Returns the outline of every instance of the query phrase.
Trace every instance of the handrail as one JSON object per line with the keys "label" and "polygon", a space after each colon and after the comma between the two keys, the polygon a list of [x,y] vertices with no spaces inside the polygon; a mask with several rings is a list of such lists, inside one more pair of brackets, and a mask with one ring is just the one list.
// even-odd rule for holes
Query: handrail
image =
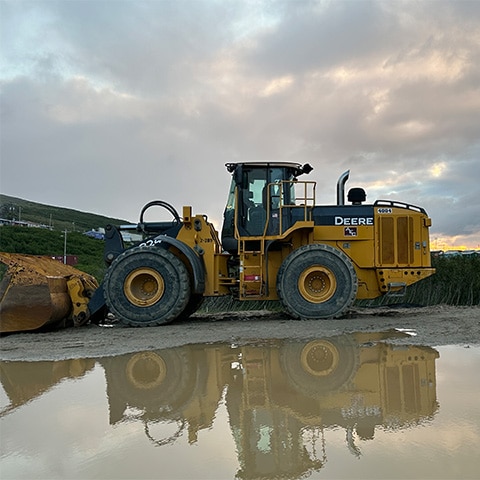
{"label": "handrail", "polygon": [[376,200],[374,204],[374,206],[386,206],[402,208],[416,211],[424,214],[427,215],[427,213],[425,209],[421,207],[413,205],[398,201],[386,200]]}

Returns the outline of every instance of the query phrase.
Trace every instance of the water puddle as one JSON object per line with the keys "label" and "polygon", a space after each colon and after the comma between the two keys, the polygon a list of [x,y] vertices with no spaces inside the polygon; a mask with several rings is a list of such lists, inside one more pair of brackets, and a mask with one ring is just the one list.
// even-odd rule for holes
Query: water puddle
{"label": "water puddle", "polygon": [[1,477],[7,479],[94,479],[273,478],[476,478],[480,464],[478,453],[480,433],[480,348],[407,346],[388,343],[391,333],[361,333],[300,342],[269,340],[242,345],[228,344],[199,344],[111,357],[47,362],[4,362],[0,364]]}

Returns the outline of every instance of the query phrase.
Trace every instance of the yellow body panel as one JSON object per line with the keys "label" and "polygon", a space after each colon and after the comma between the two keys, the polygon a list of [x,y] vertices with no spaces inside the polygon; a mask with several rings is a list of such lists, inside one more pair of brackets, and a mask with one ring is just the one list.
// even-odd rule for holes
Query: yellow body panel
{"label": "yellow body panel", "polygon": [[201,256],[205,269],[205,296],[212,296],[227,295],[231,293],[229,289],[235,282],[233,279],[229,278],[227,264],[229,255],[222,253],[222,249],[218,234],[213,225],[207,221],[206,216],[198,215],[192,217],[191,206],[185,206],[183,210],[184,216],[184,221],[183,226],[178,235],[177,239],[188,245]]}
{"label": "yellow body panel", "polygon": [[431,267],[428,231],[431,220],[421,210],[390,206],[375,206],[373,223],[356,225],[355,236],[345,236],[345,225],[316,225],[308,218],[297,222],[281,235],[238,237],[240,265],[238,279],[229,275],[227,263],[230,254],[223,253],[218,234],[211,223],[202,215],[191,216],[191,207],[184,207],[184,224],[177,238],[188,245],[202,256],[206,272],[205,296],[228,295],[232,286],[239,286],[239,300],[278,300],[276,285],[278,271],[286,257],[299,247],[315,243],[329,245],[345,253],[353,263],[358,280],[357,299],[374,298],[386,293],[400,292],[408,286],[435,273]]}

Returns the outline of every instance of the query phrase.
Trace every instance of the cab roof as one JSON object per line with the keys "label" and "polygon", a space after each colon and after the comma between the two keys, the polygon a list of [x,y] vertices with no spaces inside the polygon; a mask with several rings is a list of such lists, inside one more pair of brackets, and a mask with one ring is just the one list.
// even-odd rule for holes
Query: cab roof
{"label": "cab roof", "polygon": [[288,168],[294,170],[296,176],[306,173],[306,174],[310,173],[314,169],[308,163],[303,165],[299,163],[274,161],[273,162],[269,161],[270,162],[248,162],[230,163],[226,163],[225,165],[229,173],[233,173],[237,168],[242,167],[263,169],[268,168]]}

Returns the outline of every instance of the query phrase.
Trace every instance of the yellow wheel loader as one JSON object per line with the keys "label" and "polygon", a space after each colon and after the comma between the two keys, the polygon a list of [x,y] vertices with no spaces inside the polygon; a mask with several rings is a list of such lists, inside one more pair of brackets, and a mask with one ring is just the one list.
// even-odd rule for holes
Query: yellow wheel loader
{"label": "yellow wheel loader", "polygon": [[[225,212],[221,238],[205,215],[193,215],[191,206],[183,207],[182,218],[170,204],[162,201],[152,201],[143,207],[138,225],[106,227],[105,260],[109,266],[104,281],[91,300],[88,308],[93,318],[107,309],[123,324],[134,326],[148,326],[165,324],[190,315],[196,311],[204,298],[231,295],[240,300],[280,300],[291,317],[306,319],[342,317],[356,299],[374,298],[386,294],[401,294],[406,287],[432,274],[428,231],[431,221],[424,209],[405,203],[381,200],[366,205],[366,192],[360,188],[350,189],[345,202],[345,184],[349,176],[348,170],[341,176],[337,184],[337,201],[335,205],[316,205],[315,194],[316,183],[297,179],[313,169],[307,164],[276,162],[226,163],[232,179]],[[172,221],[144,222],[145,212],[153,206],[164,207],[172,216]],[[123,245],[122,231],[134,229],[143,233],[145,240],[126,250]]]}
{"label": "yellow wheel loader", "polygon": [[[429,228],[431,220],[423,208],[396,201],[379,200],[367,205],[365,190],[352,187],[345,200],[345,187],[350,171],[343,173],[337,182],[337,200],[335,205],[316,205],[316,182],[297,179],[313,171],[311,165],[286,162],[249,162],[225,164],[232,178],[220,236],[205,214],[193,215],[191,206],[184,206],[182,216],[168,203],[160,200],[149,202],[141,211],[138,225],[106,226],[104,259],[108,267],[103,283],[95,290],[77,285],[77,291],[67,291],[72,305],[81,303],[81,323],[88,319],[98,323],[109,311],[123,324],[133,326],[152,326],[165,324],[180,318],[186,318],[197,310],[205,297],[232,296],[239,300],[280,300],[286,310],[292,317],[305,319],[336,318],[344,315],[356,299],[374,298],[386,294],[399,295],[410,285],[433,274],[429,246]],[[145,221],[145,213],[152,207],[163,207],[172,216],[171,220],[155,222]],[[130,230],[143,234],[143,240],[132,246],[125,248],[122,233]]]}

